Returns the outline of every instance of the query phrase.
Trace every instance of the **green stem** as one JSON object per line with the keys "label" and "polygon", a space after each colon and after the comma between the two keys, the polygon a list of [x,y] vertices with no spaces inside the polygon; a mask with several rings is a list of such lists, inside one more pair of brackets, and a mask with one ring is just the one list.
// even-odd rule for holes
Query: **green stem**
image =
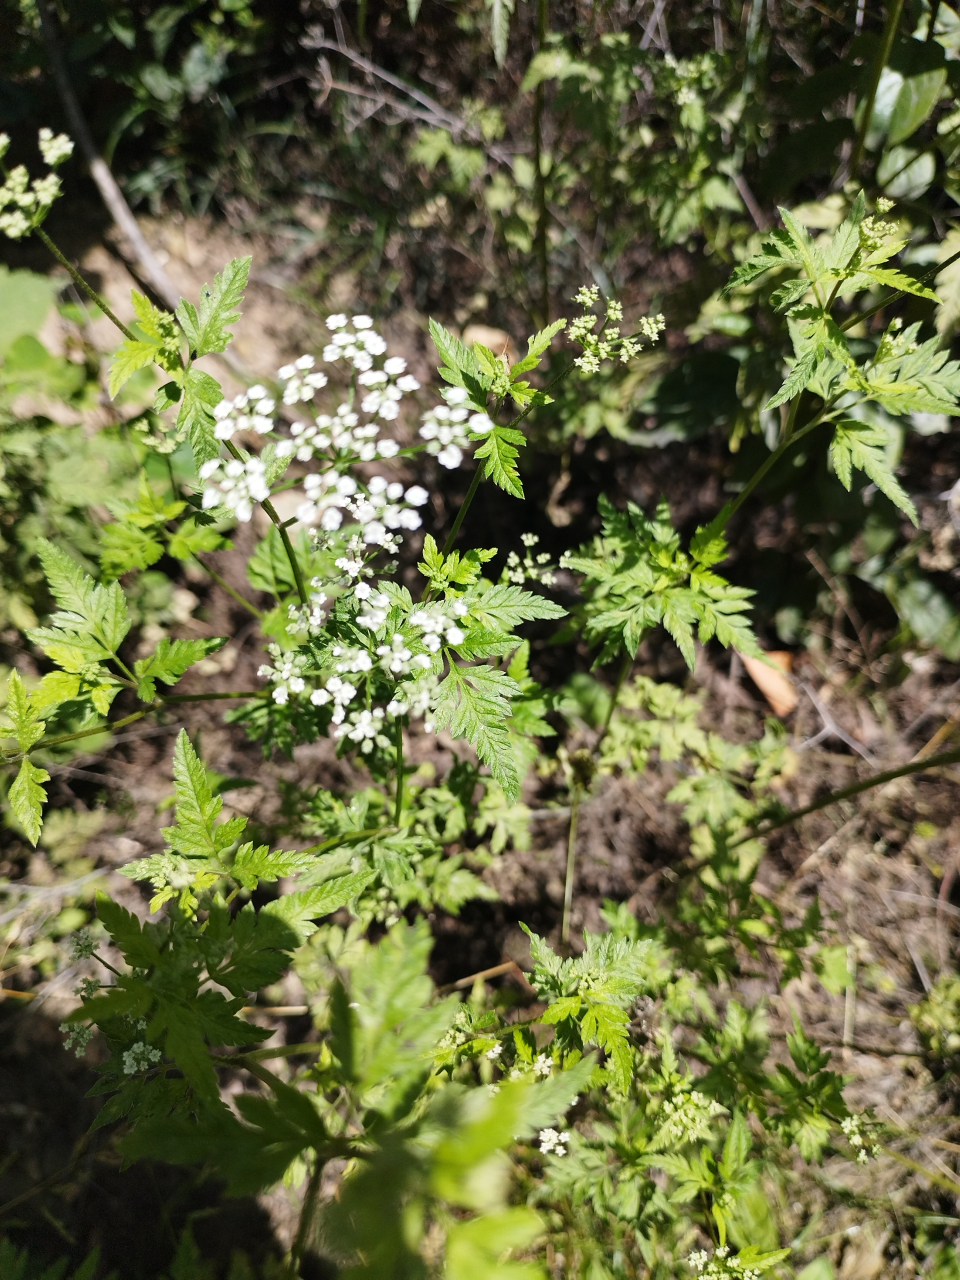
{"label": "green stem", "polygon": [[784,439],[757,470],[734,501],[730,505],[727,515],[728,520],[736,512],[760,481],[782,456],[791,445],[799,440],[817,426],[822,423],[822,412],[792,436]]}
{"label": "green stem", "polygon": [[953,750],[877,774],[867,779],[830,793],[807,806],[770,821],[759,817],[754,828],[727,847],[734,848],[750,840],[762,837],[791,824],[808,815],[896,779],[940,767],[960,762],[960,750]]}
{"label": "green stem", "polygon": [[103,297],[94,290],[60,250],[41,227],[36,227],[35,233],[60,263],[65,267],[78,287],[82,289],[92,301],[130,341],[137,341],[134,333],[118,319],[109,307]]}
{"label": "green stem", "polygon": [[[900,298],[906,296],[907,290],[896,290],[881,302],[872,307],[849,318],[839,327],[845,332],[871,317]],[[917,278],[917,283],[922,285],[933,279],[956,261],[960,260],[960,251],[929,270]]]}
{"label": "green stem", "polygon": [[68,734],[61,735],[38,742],[32,750],[44,749],[67,742],[81,739],[103,733],[110,733],[148,715],[152,711],[160,708],[152,705],[115,722],[108,722],[103,725]]}
{"label": "green stem", "polygon": [[634,657],[627,652],[623,658],[617,680],[601,730],[600,735],[594,748],[594,754],[599,753],[600,748],[609,730],[613,715],[615,710],[626,679],[633,665]]}
{"label": "green stem", "polygon": [[855,179],[862,160],[869,128],[872,121],[879,82],[893,46],[902,15],[905,0],[891,0],[877,55],[871,69],[870,80],[864,105],[863,114],[850,164],[850,173]]}
{"label": "green stem", "polygon": [[395,833],[395,827],[378,827],[365,829],[347,834],[332,837],[318,844],[297,852],[308,854],[320,854],[341,845],[371,838],[377,835],[386,835]]}
{"label": "green stem", "polygon": [[925,42],[929,43],[934,40],[936,24],[939,16],[940,0],[933,0],[929,21],[929,27]]}
{"label": "green stem", "polygon": [[236,691],[214,692],[199,694],[167,695],[160,695],[164,703],[198,702],[203,701],[239,699],[244,698],[261,698],[266,696],[266,691],[262,690],[254,691]]}
{"label": "green stem", "polygon": [[[286,529],[271,501],[267,499],[260,504],[278,531],[289,563],[291,568],[299,597],[302,605],[308,606],[309,600],[298,559]],[[235,459],[241,462],[246,461],[242,453],[229,440],[225,442],[228,450]]]}
{"label": "green stem", "polygon": [[485,470],[485,462],[481,461],[477,466],[468,491],[461,505],[450,532],[442,550],[442,554],[445,558],[452,549],[460,528],[479,487]]}
{"label": "green stem", "polygon": [[113,660],[130,682],[134,687],[138,682],[133,672],[119,657],[115,652],[112,655]]}
{"label": "green stem", "polygon": [[266,616],[239,592],[229,585],[219,574],[203,561],[197,553],[192,553],[194,558],[215,582],[235,600],[257,618],[261,620]]}
{"label": "green stem", "polygon": [[308,1241],[314,1217],[321,1179],[325,1163],[314,1149],[314,1166],[304,1196],[296,1237],[291,1248],[291,1258],[294,1268],[294,1275],[299,1274],[299,1265]]}
{"label": "green stem", "polygon": [[217,1058],[217,1062],[225,1062],[242,1064],[247,1063],[256,1063],[277,1058],[314,1054],[322,1052],[323,1044],[318,1041],[298,1044],[278,1046],[259,1050],[254,1050],[247,1053],[236,1055],[227,1055]]}
{"label": "green stem", "polygon": [[280,519],[273,505],[268,499],[261,503],[264,510],[277,528],[293,573],[298,594],[302,605],[309,606],[309,598],[304,581],[298,559],[286,528]]}
{"label": "green stem", "polygon": [[396,772],[397,776],[394,824],[399,827],[403,807],[404,793],[404,762],[402,724],[401,718],[398,714],[395,721],[396,744]]}
{"label": "green stem", "polygon": [[574,881],[579,810],[583,790],[575,784],[571,797],[571,817],[568,842],[561,937],[561,941],[565,944],[569,942]]}

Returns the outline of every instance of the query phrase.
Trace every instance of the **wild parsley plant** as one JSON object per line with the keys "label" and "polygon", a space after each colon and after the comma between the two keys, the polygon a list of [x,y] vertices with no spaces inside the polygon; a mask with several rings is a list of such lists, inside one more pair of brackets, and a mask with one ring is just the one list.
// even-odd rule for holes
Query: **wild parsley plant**
{"label": "wild parsley plant", "polygon": [[[166,554],[198,563],[259,506],[273,526],[250,560],[250,581],[276,600],[267,614],[231,589],[259,623],[271,658],[229,717],[271,751],[327,735],[366,766],[373,784],[347,799],[319,792],[301,807],[319,842],[287,851],[248,839],[244,816],[225,817],[210,774],[185,731],[174,748],[175,822],[164,829],[165,849],[123,869],[152,888],[147,921],[100,894],[96,930],[74,938],[80,1001],[63,1028],[78,1051],[98,1032],[106,1048],[95,1091],[106,1099],[96,1125],[116,1125],[123,1155],[205,1165],[241,1195],[284,1181],[303,1190],[301,1220],[286,1263],[293,1279],[308,1250],[322,1250],[355,1280],[545,1276],[543,1245],[555,1274],[606,1277],[693,1275],[751,1280],[785,1261],[768,1208],[759,1238],[747,1226],[766,1205],[762,1186],[791,1155],[812,1163],[837,1150],[863,1163],[882,1154],[876,1121],[850,1112],[828,1055],[797,1026],[787,1042],[790,1064],[773,1058],[762,1012],[717,995],[747,956],[761,957],[783,983],[807,968],[820,931],[817,909],[793,926],[752,881],[763,850],[755,830],[790,755],[776,727],[747,747],[699,729],[694,698],[630,675],[642,638],[662,624],[692,667],[697,639],[761,654],[748,620],[749,593],[720,575],[730,518],[775,459],[819,426],[843,483],[860,469],[910,516],[914,512],[863,409],[954,411],[960,372],[935,345],[892,325],[867,353],[844,336],[864,318],[837,310],[878,285],[925,296],[925,286],[886,265],[900,246],[889,225],[866,214],[862,195],[832,239],[816,243],[789,213],[731,280],[733,290],[773,271],[794,339],[794,360],[768,409],[783,408],[781,441],[738,497],[684,545],[663,503],[650,516],[603,501],[601,534],[562,560],[582,590],[572,621],[601,664],[621,657],[620,673],[590,745],[565,757],[574,797],[564,932],[559,950],[529,929],[532,997],[522,1010],[489,998],[481,982],[467,1000],[437,991],[427,973],[432,941],[425,915],[491,891],[444,849],[470,826],[500,848],[515,831],[522,784],[552,726],[519,628],[565,614],[547,594],[555,575],[542,558],[513,551],[499,582],[484,576],[495,549],[454,545],[484,479],[522,501],[523,422],[563,379],[589,380],[607,360],[628,363],[662,331],[661,317],[644,318],[626,335],[620,305],[582,289],[578,316],[540,330],[516,363],[430,323],[445,389],[421,414],[416,444],[397,430],[420,386],[366,315],[328,317],[328,341],[232,399],[198,361],[227,351],[251,262],[238,258],[172,314],[134,293],[135,329],[126,328],[110,372],[112,391],[148,365],[163,374],[147,444],[162,456],[189,454],[194,471],[161,495],[146,478],[104,531],[99,579],[50,542],[39,549],[56,612],[29,636],[51,668],[33,685],[9,676],[5,763],[17,768],[8,801],[28,840],[39,840],[46,803],[44,749],[164,711],[184,674],[226,640],[164,640],[136,659],[125,648],[133,624],[123,586]],[[687,769],[670,799],[685,806],[694,864],[669,921],[644,926],[620,903],[605,907],[607,931],[568,945],[578,803],[600,771],[645,769],[652,749]],[[400,540],[419,531],[428,491],[399,479],[395,461],[424,452],[452,470],[473,456],[474,477],[444,547],[424,536],[417,587],[396,580]],[[260,995],[293,966],[305,987],[316,1034],[304,1043],[266,1046],[272,1031],[249,1019]],[[417,782],[406,759],[413,722],[466,741],[473,753],[435,789]],[[54,188],[7,174],[7,235],[40,234]],[[580,352],[541,390],[532,381],[562,329]],[[294,517],[281,520],[272,499],[288,488],[301,493]],[[65,706],[81,725],[66,735],[47,732]],[[52,164],[69,142],[40,137]]]}

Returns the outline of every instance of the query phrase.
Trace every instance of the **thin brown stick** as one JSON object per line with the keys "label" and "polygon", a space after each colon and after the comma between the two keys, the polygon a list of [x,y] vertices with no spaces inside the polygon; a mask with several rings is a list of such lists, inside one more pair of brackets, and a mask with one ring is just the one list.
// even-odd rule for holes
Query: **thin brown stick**
{"label": "thin brown stick", "polygon": [[886,771],[829,794],[800,809],[792,811],[781,817],[767,822],[761,817],[748,833],[731,842],[728,847],[734,848],[753,839],[765,836],[797,821],[801,818],[888,782],[917,773],[960,762],[960,749],[919,761],[915,761],[891,770]]}
{"label": "thin brown stick", "polygon": [[97,150],[72,85],[60,44],[56,14],[49,0],[38,0],[37,6],[53,79],[64,108],[72,134],[76,139],[103,200],[115,223],[130,243],[147,280],[160,298],[173,310],[178,305],[180,296],[145,239],[124,196],[105,161]]}
{"label": "thin brown stick", "polygon": [[863,621],[852,602],[844,584],[832,574],[828,567],[816,551],[811,548],[806,551],[805,555],[809,562],[826,584],[835,600],[849,620],[860,644],[865,660],[865,669],[871,681],[876,682],[871,659],[872,647],[868,642]]}
{"label": "thin brown stick", "polygon": [[528,989],[534,990],[523,971],[515,961],[507,961],[498,965],[490,967],[467,976],[437,989],[437,994],[443,995],[472,986],[477,980],[485,980],[507,974],[517,977]]}

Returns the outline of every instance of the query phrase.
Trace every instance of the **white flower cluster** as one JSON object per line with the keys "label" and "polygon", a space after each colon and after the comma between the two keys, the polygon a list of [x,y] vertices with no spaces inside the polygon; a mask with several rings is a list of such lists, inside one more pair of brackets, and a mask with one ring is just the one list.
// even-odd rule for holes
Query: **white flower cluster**
{"label": "white flower cluster", "polygon": [[162,1055],[160,1051],[140,1040],[122,1055],[124,1074],[133,1075],[147,1070],[161,1061]]}
{"label": "white flower cluster", "polygon": [[[413,680],[403,681],[397,685],[393,698],[387,707],[388,714],[398,716],[409,715],[415,718],[424,717],[424,728],[426,733],[434,732],[434,725],[429,716],[440,680],[434,672],[427,670],[424,674]],[[414,663],[423,662],[424,655],[418,655],[413,659]]]}
{"label": "white flower cluster", "polygon": [[657,1134],[658,1142],[663,1145],[682,1144],[697,1141],[709,1133],[711,1119],[725,1112],[723,1106],[714,1100],[706,1098],[702,1093],[694,1090],[665,1100],[663,1104],[664,1119]]}
{"label": "white flower cluster", "polygon": [[65,1038],[65,1047],[68,1051],[72,1050],[78,1058],[83,1057],[87,1047],[95,1032],[95,1028],[77,1023],[64,1023],[60,1024],[59,1029]]}
{"label": "white flower cluster", "polygon": [[541,1153],[545,1155],[552,1154],[562,1158],[566,1153],[566,1144],[570,1142],[571,1135],[569,1131],[559,1132],[552,1128],[545,1128],[538,1133]]}
{"label": "white flower cluster", "polygon": [[224,399],[216,405],[213,412],[217,423],[214,434],[219,440],[230,440],[236,431],[251,429],[260,434],[265,434],[273,429],[274,421],[272,417],[276,402],[270,397],[266,387],[255,385],[233,399]]}
{"label": "white flower cluster", "polygon": [[451,387],[441,392],[448,403],[444,406],[438,406],[424,413],[419,434],[427,443],[426,449],[444,468],[455,469],[462,463],[464,449],[477,437],[481,437],[489,433],[495,425],[489,415],[477,412],[471,413],[467,406],[468,394],[463,388]]}
{"label": "white flower cluster", "polygon": [[391,742],[383,731],[384,727],[385,711],[380,707],[352,711],[346,721],[338,725],[334,731],[334,736],[339,739],[345,737],[358,744],[363,753],[369,753],[376,744],[382,750],[390,750]]}
{"label": "white flower cluster", "polygon": [[[870,1154],[877,1159],[882,1153],[880,1145],[874,1140],[876,1123],[864,1115],[853,1115],[841,1121],[841,1129],[850,1144],[857,1152],[856,1159],[859,1164],[866,1165],[869,1161]],[[866,1138],[863,1134],[866,1129]]]}
{"label": "white flower cluster", "polygon": [[307,686],[304,676],[309,664],[306,656],[297,652],[284,654],[277,645],[271,644],[268,650],[277,665],[273,667],[265,663],[258,670],[258,675],[273,682],[272,698],[279,705],[286,705],[291,693],[296,694],[304,692]]}
{"label": "white flower cluster", "polygon": [[39,130],[38,144],[44,161],[52,168],[56,168],[73,154],[74,143],[65,133],[54,135],[51,129],[44,127]]}
{"label": "white flower cluster", "polygon": [[[429,651],[435,653],[439,650],[443,638],[451,645],[462,644],[466,634],[457,624],[457,618],[462,619],[468,612],[468,606],[461,600],[454,600],[439,604],[434,604],[412,611],[409,617],[409,624],[423,632],[422,642]],[[445,612],[449,606],[450,612]]]}
{"label": "white flower cluster", "polygon": [[[31,182],[26,166],[18,165],[7,174],[6,180],[0,190],[0,230],[10,239],[20,239],[38,225],[61,192],[60,180],[54,172]],[[44,128],[39,131],[39,146],[45,160],[52,168],[62,163],[73,151],[73,142],[64,133],[54,137],[51,130]],[[0,133],[0,161],[10,146],[10,137],[5,133]]]}
{"label": "white flower cluster", "polygon": [[266,480],[265,465],[259,457],[255,456],[243,461],[236,459],[210,459],[199,468],[199,476],[206,484],[202,499],[202,506],[205,510],[220,506],[224,506],[232,510],[240,522],[247,522],[252,518],[253,503],[266,501],[271,493]]}
{"label": "white flower cluster", "polygon": [[343,313],[327,317],[326,326],[334,335],[331,341],[323,350],[323,361],[334,363],[342,359],[349,363],[360,373],[372,369],[374,357],[384,354],[387,348],[384,338],[373,329],[373,319],[366,315],[354,316],[352,320]]}
{"label": "white flower cluster", "polygon": [[331,449],[341,455],[355,455],[361,461],[371,461],[377,458],[393,458],[399,453],[399,444],[392,438],[377,439],[381,427],[376,423],[361,423],[359,416],[346,404],[341,404],[334,415],[318,414],[313,424],[297,422],[291,424],[291,439],[281,440],[277,446],[277,457],[294,457],[305,462],[317,457],[326,457],[326,451]]}
{"label": "white flower cluster", "polygon": [[305,631],[312,635],[318,635],[327,619],[323,607],[328,598],[323,589],[323,580],[316,576],[310,581],[311,591],[308,605],[299,605],[289,604],[288,609],[288,616],[290,620],[286,628],[288,634],[294,635],[301,631]]}
{"label": "white flower cluster", "polygon": [[500,1057],[502,1053],[503,1047],[501,1043],[497,1042],[486,1052],[485,1057],[492,1062],[496,1062]]}
{"label": "white flower cluster", "polygon": [[501,580],[521,586],[527,581],[539,582],[546,586],[554,585],[556,578],[549,553],[532,554],[532,548],[539,543],[539,537],[531,533],[521,534],[521,541],[527,549],[522,562],[518,553],[513,551],[509,552]]}
{"label": "white flower cluster", "polygon": [[318,390],[326,386],[329,378],[323,371],[312,372],[316,363],[315,357],[309,354],[304,354],[296,359],[293,363],[283,366],[278,371],[277,377],[284,385],[283,403],[289,405],[311,401]]}
{"label": "white flower cluster", "polygon": [[705,1280],[721,1280],[726,1277],[738,1277],[742,1280],[759,1280],[761,1273],[760,1269],[744,1265],[738,1255],[730,1256],[729,1246],[717,1246],[712,1258],[703,1250],[692,1252],[687,1259],[687,1263]]}
{"label": "white flower cluster", "polygon": [[392,530],[418,530],[422,522],[417,510],[427,502],[429,495],[420,485],[414,485],[406,489],[398,482],[388,482],[384,477],[372,477],[364,494],[352,476],[329,471],[323,473],[311,473],[303,480],[307,499],[297,507],[296,514],[301,523],[312,524],[318,521],[322,529],[332,533],[343,524],[343,511],[348,512],[361,527],[359,538],[361,545],[382,547],[387,550],[395,550],[400,540]]}
{"label": "white flower cluster", "polygon": [[534,1076],[547,1077],[551,1074],[553,1064],[551,1056],[546,1053],[540,1053],[534,1062],[533,1067]]}
{"label": "white flower cluster", "polygon": [[[384,421],[361,421],[361,415],[385,421],[396,419],[404,394],[420,389],[418,380],[406,372],[407,364],[402,357],[389,357],[377,368],[374,361],[388,350],[385,339],[373,329],[370,316],[356,316],[351,323],[345,315],[329,316],[327,325],[334,335],[323,351],[323,360],[333,363],[346,359],[357,372],[357,385],[363,389],[359,410],[351,403],[341,403],[333,414],[321,413],[311,422],[295,421],[290,426],[290,437],[277,441],[276,456],[308,462],[321,456],[340,470],[357,458],[362,461],[396,457],[400,447],[395,439],[378,439]],[[214,409],[216,438],[227,441],[240,431],[252,430],[263,436],[277,429],[275,401],[266,388],[257,384],[235,398],[222,400]],[[277,371],[285,406],[303,405],[313,400],[318,391],[329,384],[328,374],[315,368],[316,357],[306,353]]]}
{"label": "white flower cluster", "polygon": [[584,314],[572,320],[567,329],[568,337],[583,348],[584,354],[573,362],[586,374],[599,371],[602,360],[618,357],[622,364],[626,364],[642,350],[644,342],[653,343],[665,328],[665,321],[662,315],[641,318],[637,324],[637,335],[622,337],[619,325],[623,318],[622,305],[616,301],[608,301],[606,311],[606,326],[600,334],[593,333],[598,318],[588,313],[599,299],[599,289],[595,286],[583,286],[573,300],[584,309]]}
{"label": "white flower cluster", "polygon": [[74,962],[95,956],[97,945],[89,930],[84,928],[76,932],[70,939],[70,950],[71,958]]}

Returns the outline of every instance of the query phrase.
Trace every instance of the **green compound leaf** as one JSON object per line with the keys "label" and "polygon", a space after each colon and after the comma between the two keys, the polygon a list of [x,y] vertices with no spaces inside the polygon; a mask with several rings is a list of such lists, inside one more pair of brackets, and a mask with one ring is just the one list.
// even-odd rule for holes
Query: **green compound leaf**
{"label": "green compound leaf", "polygon": [[863,471],[892,502],[910,518],[914,525],[919,524],[916,508],[894,475],[887,458],[886,447],[889,441],[883,430],[855,420],[842,420],[838,424],[828,452],[838,478],[847,490],[851,489],[853,467]]}
{"label": "green compound leaf", "polygon": [[566,611],[551,600],[515,585],[500,583],[485,590],[474,589],[466,593],[462,598],[469,606],[471,618],[495,632],[509,632],[525,621],[541,619],[555,619],[566,616]]}
{"label": "green compound leaf", "polygon": [[[37,547],[50,590],[61,610],[51,618],[53,629],[38,629],[34,634],[41,637],[38,642],[59,640],[89,650],[86,661],[97,660],[103,653],[95,654],[83,637],[92,637],[107,654],[114,654],[130,629],[131,623],[124,594],[116,582],[105,585],[97,584],[79,565],[47,539],[39,539]],[[65,665],[44,645],[45,650],[60,665]]]}
{"label": "green compound leaf", "polygon": [[21,763],[20,770],[9,791],[9,799],[13,812],[31,843],[36,847],[42,828],[42,807],[47,798],[45,790],[41,784],[49,781],[50,776],[46,770],[33,764],[29,759],[25,758]]}
{"label": "green compound leaf", "polygon": [[10,673],[7,684],[8,698],[6,710],[11,722],[21,752],[28,752],[44,735],[45,727],[37,714],[37,710],[26,690],[19,672],[14,669]]}
{"label": "green compound leaf", "polygon": [[149,968],[158,963],[160,956],[159,948],[137,917],[115,902],[106,893],[98,892],[96,899],[97,916],[129,965],[134,968]]}
{"label": "green compound leaf", "polygon": [[511,715],[510,701],[522,693],[520,686],[504,672],[484,667],[463,668],[451,663],[449,673],[438,689],[435,720],[438,727],[448,728],[455,737],[465,738],[474,746],[481,761],[486,764],[511,802],[519,796],[520,780],[505,719]]}
{"label": "green compound leaf", "polygon": [[274,882],[282,877],[293,876],[317,866],[317,855],[312,853],[273,851],[266,844],[256,847],[251,843],[246,843],[238,849],[230,870],[231,877],[245,889],[255,890],[260,882]]}
{"label": "green compound leaf", "polygon": [[213,286],[203,285],[200,292],[199,310],[190,303],[182,299],[176,314],[195,357],[225,351],[233,336],[226,330],[240,318],[239,309],[247,283],[252,259],[247,256],[231,260],[215,278]]}
{"label": "green compound leaf", "polygon": [[764,406],[765,410],[770,410],[790,400],[807,386],[814,376],[821,357],[818,347],[814,346],[796,360],[786,380],[778,392]]}
{"label": "green compound leaf", "polygon": [[503,490],[518,498],[523,498],[524,493],[516,463],[519,453],[517,446],[525,445],[526,441],[522,433],[515,429],[499,425],[494,427],[481,446],[475,450],[475,457],[486,461],[485,478],[491,479]]}
{"label": "green compound leaf", "polygon": [[232,544],[210,525],[199,524],[191,517],[184,521],[170,539],[168,550],[173,557],[182,560],[188,560],[200,553],[228,549]]}
{"label": "green compound leaf", "polygon": [[139,682],[137,692],[141,700],[151,702],[156,696],[156,680],[171,686],[194,664],[222,647],[227,641],[226,637],[203,639],[170,639],[165,637],[160,640],[154,653],[145,659],[136,660],[133,670]]}
{"label": "green compound leaf", "polygon": [[110,397],[113,398],[132,375],[140,369],[153,363],[159,351],[158,343],[133,340],[126,340],[120,345],[110,364],[108,388]]}
{"label": "green compound leaf", "polygon": [[118,522],[107,525],[101,532],[101,569],[106,578],[115,579],[132,570],[144,570],[159,560],[163,554],[163,546],[151,533],[130,523]]}
{"label": "green compound leaf", "polygon": [[180,731],[174,753],[174,774],[176,798],[176,824],[166,829],[164,833],[172,849],[192,857],[215,858],[233,843],[246,825],[246,819],[237,817],[217,826],[216,820],[222,808],[222,797],[213,795],[204,765],[197,755],[185,730]]}
{"label": "green compound leaf", "polygon": [[485,1215],[451,1226],[447,1233],[445,1274],[449,1280],[476,1280],[481,1276],[488,1280],[544,1280],[546,1273],[539,1263],[504,1261],[507,1251],[527,1248],[545,1232],[544,1223],[532,1209],[516,1207]]}
{"label": "green compound leaf", "polygon": [[184,377],[183,394],[177,419],[177,428],[186,431],[198,466],[220,455],[220,445],[214,434],[213,408],[223,399],[219,383],[207,373],[192,366]]}
{"label": "green compound leaf", "polygon": [[263,909],[265,913],[279,918],[296,933],[300,942],[304,941],[317,930],[314,921],[332,913],[356,898],[369,883],[376,878],[376,871],[368,870],[335,879],[315,887],[285,895],[269,903]]}
{"label": "green compound leaf", "polygon": [[872,267],[867,270],[867,274],[880,283],[902,292],[937,302],[942,302],[938,295],[914,278],[894,269]]}

